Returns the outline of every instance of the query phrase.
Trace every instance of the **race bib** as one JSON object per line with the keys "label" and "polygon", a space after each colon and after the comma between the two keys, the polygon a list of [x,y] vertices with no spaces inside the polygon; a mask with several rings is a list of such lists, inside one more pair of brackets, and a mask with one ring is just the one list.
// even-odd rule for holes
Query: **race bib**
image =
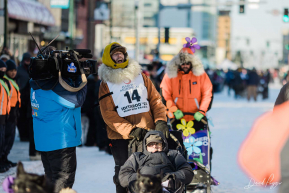
{"label": "race bib", "polygon": [[113,92],[112,97],[116,107],[117,107],[117,111],[120,117],[124,117],[141,113],[147,112],[150,110],[149,103],[147,99],[148,96],[147,89],[145,86],[143,78],[141,74],[140,74],[133,80],[129,80],[122,82],[124,83],[117,84],[113,84],[109,82],[107,82],[108,87],[111,93],[112,92]]}

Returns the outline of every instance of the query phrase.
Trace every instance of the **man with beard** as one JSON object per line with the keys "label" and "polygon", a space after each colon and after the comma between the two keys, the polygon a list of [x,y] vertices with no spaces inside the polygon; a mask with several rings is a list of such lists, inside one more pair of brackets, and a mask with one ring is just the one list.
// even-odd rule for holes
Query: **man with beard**
{"label": "man with beard", "polygon": [[128,191],[121,186],[118,177],[120,168],[128,158],[129,154],[128,150],[128,146],[132,138],[136,145],[132,148],[132,152],[142,151],[142,141],[148,129],[161,131],[168,139],[169,133],[166,121],[165,107],[162,102],[161,97],[148,77],[140,72],[142,71],[140,64],[128,58],[126,48],[115,42],[106,46],[102,59],[103,63],[99,69],[99,75],[102,81],[99,90],[99,102],[102,116],[106,124],[108,138],[111,139],[111,149],[115,162],[115,174],[113,178],[115,185],[116,183],[116,193],[125,193]]}
{"label": "man with beard", "polygon": [[[174,113],[177,120],[173,122],[173,129],[179,123],[181,118],[185,119],[187,123],[189,121],[194,121],[194,127],[197,131],[204,128],[204,124],[200,121],[204,118],[212,100],[212,84],[207,74],[205,73],[203,65],[200,60],[194,54],[190,48],[183,48],[167,65],[166,74],[164,77],[160,87],[161,87],[163,96],[166,101],[171,103],[179,109]],[[188,115],[183,113],[194,113],[194,115]]]}
{"label": "man with beard", "polygon": [[9,99],[10,93],[8,85],[9,83],[6,82],[4,77],[7,67],[5,63],[1,60],[0,61],[0,88],[1,86],[0,93],[0,97],[2,101],[0,105],[0,150],[0,173],[6,172],[10,168],[9,165],[7,165],[3,159],[4,150],[5,146],[5,127],[6,121],[8,117],[10,110],[10,103]]}

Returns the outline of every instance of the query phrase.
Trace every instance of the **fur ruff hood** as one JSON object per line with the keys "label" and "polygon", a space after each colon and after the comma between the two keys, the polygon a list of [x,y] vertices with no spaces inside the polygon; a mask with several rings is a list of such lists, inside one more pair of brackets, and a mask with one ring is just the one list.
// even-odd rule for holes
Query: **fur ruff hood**
{"label": "fur ruff hood", "polygon": [[74,190],[69,188],[65,188],[67,189],[63,189],[58,193],[78,193]]}
{"label": "fur ruff hood", "polygon": [[99,67],[99,75],[102,81],[106,83],[106,82],[110,82],[116,84],[120,83],[126,80],[132,80],[136,78],[142,71],[141,66],[134,60],[129,60],[128,64],[126,68],[122,68],[114,69],[103,64]]}
{"label": "fur ruff hood", "polygon": [[179,71],[179,67],[182,63],[187,62],[191,62],[192,64],[192,71],[195,76],[199,76],[203,74],[205,72],[204,69],[203,65],[201,61],[197,56],[190,54],[187,52],[180,52],[169,62],[168,63],[166,68],[166,72],[169,78],[173,78],[177,77],[178,71]]}

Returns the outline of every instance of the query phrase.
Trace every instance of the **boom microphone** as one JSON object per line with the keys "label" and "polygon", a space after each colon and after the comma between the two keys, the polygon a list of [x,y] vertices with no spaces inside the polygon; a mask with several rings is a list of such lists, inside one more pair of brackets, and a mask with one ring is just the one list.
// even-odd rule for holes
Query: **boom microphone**
{"label": "boom microphone", "polygon": [[74,51],[78,52],[80,55],[87,54],[91,53],[91,50],[89,49],[74,49]]}

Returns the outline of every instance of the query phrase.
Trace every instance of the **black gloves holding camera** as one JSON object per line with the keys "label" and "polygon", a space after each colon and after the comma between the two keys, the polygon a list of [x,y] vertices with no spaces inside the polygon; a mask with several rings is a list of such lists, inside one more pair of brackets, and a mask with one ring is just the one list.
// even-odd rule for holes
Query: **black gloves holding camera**
{"label": "black gloves holding camera", "polygon": [[137,127],[135,128],[130,132],[130,136],[137,139],[139,141],[143,140],[147,132],[148,131],[142,128]]}
{"label": "black gloves holding camera", "polygon": [[168,140],[170,133],[169,135],[169,130],[166,122],[164,121],[159,120],[159,121],[156,122],[155,130],[160,131],[164,134],[164,135]]}

